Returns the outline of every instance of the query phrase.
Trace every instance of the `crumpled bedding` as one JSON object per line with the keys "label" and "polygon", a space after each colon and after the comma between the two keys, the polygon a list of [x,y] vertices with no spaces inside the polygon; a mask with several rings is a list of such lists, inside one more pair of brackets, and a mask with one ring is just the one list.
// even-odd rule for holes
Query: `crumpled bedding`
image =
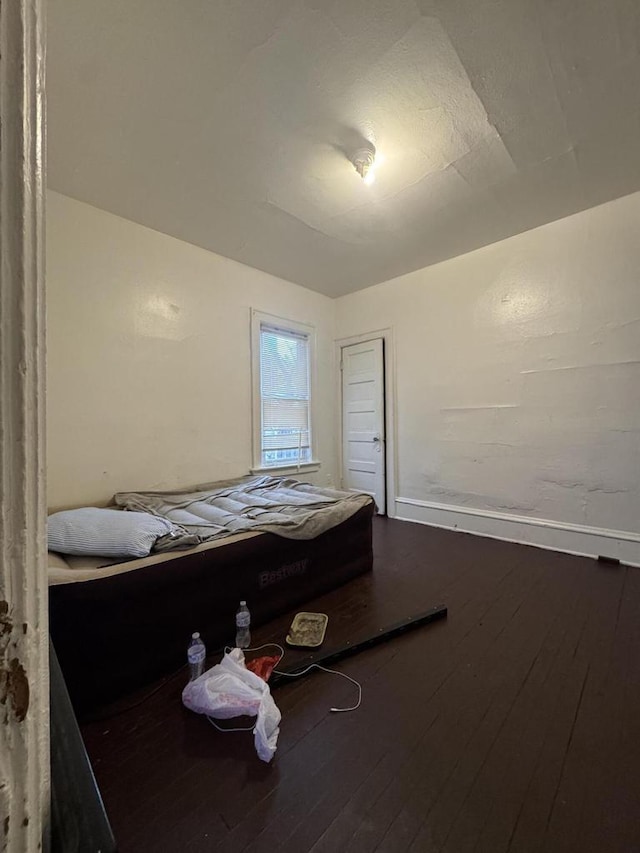
{"label": "crumpled bedding", "polygon": [[163,551],[189,547],[215,539],[246,531],[268,532],[292,539],[312,539],[344,521],[373,500],[369,495],[345,492],[304,483],[291,478],[267,476],[259,476],[199,485],[175,492],[121,492],[114,496],[115,503],[127,510],[148,512],[172,521],[185,532],[157,540],[154,551]]}

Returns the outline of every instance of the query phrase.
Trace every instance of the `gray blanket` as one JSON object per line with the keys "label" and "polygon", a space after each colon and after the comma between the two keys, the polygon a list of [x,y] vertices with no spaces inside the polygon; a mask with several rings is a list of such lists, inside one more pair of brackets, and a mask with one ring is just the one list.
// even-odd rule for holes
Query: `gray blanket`
{"label": "gray blanket", "polygon": [[156,542],[155,551],[189,547],[214,539],[245,531],[269,532],[291,539],[312,539],[347,519],[372,500],[370,496],[358,493],[349,493],[316,486],[281,477],[262,476],[205,484],[175,492],[121,492],[113,496],[116,504],[128,510],[147,512],[168,519],[179,528],[177,535],[163,537]]}

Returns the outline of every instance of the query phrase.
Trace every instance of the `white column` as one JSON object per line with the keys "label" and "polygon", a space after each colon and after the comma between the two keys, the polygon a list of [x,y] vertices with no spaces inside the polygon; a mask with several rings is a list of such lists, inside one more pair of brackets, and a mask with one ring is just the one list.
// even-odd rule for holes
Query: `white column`
{"label": "white column", "polygon": [[48,848],[49,794],[48,687],[48,644],[45,532],[46,507],[44,442],[45,370],[43,227],[44,42],[41,0],[0,0],[0,851],[20,853]]}

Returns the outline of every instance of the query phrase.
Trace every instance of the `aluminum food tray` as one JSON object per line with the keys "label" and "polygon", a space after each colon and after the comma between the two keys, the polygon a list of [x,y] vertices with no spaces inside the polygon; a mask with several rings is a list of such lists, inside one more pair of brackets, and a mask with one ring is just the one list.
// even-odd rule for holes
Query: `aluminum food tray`
{"label": "aluminum food tray", "polygon": [[328,616],[322,613],[304,612],[298,612],[294,618],[290,627],[289,632],[286,637],[286,643],[291,646],[309,648],[315,648],[320,646],[324,640],[328,620]]}

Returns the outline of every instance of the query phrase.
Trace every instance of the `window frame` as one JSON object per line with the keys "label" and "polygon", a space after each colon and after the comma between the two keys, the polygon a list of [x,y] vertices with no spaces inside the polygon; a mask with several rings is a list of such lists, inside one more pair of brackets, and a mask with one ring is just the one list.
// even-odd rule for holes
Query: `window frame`
{"label": "window frame", "polygon": [[[314,326],[257,310],[251,308],[251,362],[252,384],[252,465],[251,472],[260,474],[278,472],[296,473],[301,472],[308,473],[319,470],[321,464],[317,457],[316,391],[317,387],[316,376],[316,335]],[[310,449],[311,460],[302,463],[298,462],[269,465],[264,464],[262,457],[262,406],[261,383],[261,329],[263,325],[306,337],[308,341],[309,375],[309,407]]]}

